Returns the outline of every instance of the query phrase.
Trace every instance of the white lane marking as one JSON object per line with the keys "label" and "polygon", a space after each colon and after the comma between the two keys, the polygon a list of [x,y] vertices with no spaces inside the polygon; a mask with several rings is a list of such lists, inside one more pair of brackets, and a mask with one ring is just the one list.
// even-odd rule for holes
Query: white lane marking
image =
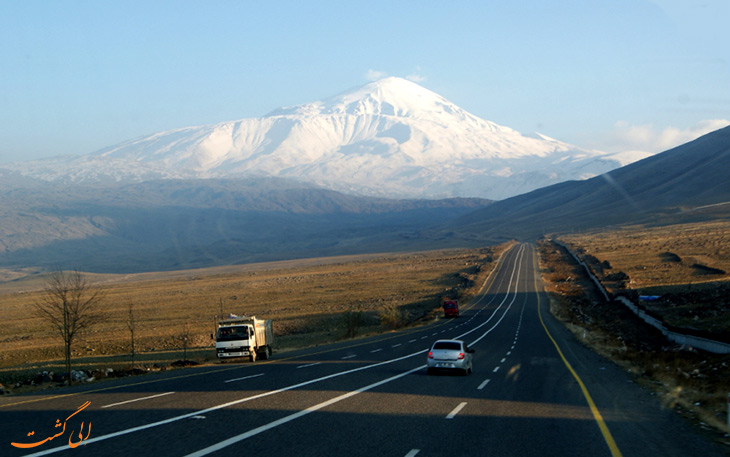
{"label": "white lane marking", "polygon": [[207,455],[274,428],[344,400],[382,385],[401,378],[423,369],[425,364],[416,368],[347,393],[323,402],[275,421],[269,423],[253,429],[200,450],[187,455],[187,457],[199,457]]}
{"label": "white lane marking", "polygon": [[244,377],[232,379],[230,379],[223,382],[225,383],[233,382],[253,378],[265,375],[263,373],[259,373],[261,374],[252,375]]}
{"label": "white lane marking", "polygon": [[379,352],[383,350],[382,348],[377,348],[379,349],[375,349],[371,351],[369,352],[371,353],[375,353]]}
{"label": "white lane marking", "polygon": [[494,372],[496,373],[499,369],[500,367],[498,366],[494,368],[493,372]]}
{"label": "white lane marking", "polygon": [[500,363],[504,363],[506,360],[506,358],[503,358]]}
{"label": "white lane marking", "polygon": [[425,336],[421,337],[421,339],[425,339],[429,337],[428,336]]}
{"label": "white lane marking", "polygon": [[412,339],[407,342],[412,343],[418,340],[414,338],[415,339]]}
{"label": "white lane marking", "polygon": [[[515,272],[517,272],[516,278],[514,282],[515,289],[520,277],[520,273],[518,266],[522,266],[522,256],[520,260],[514,264],[509,282],[508,290],[503,299],[488,319],[470,330],[456,337],[455,339],[461,339],[465,336],[474,332],[485,326],[495,317],[497,313],[507,301],[510,295],[509,289],[511,289],[513,283],[512,281],[515,276]],[[480,336],[471,342],[468,346],[473,346],[484,338],[496,328],[505,317],[517,298],[516,289],[511,301],[507,306],[500,318],[494,323],[492,327],[487,330]],[[519,250],[518,255],[522,255],[524,252],[524,245]]]}
{"label": "white lane marking", "polygon": [[467,402],[462,402],[453,410],[446,416],[446,419],[452,419],[466,406]]}
{"label": "white lane marking", "polygon": [[485,381],[481,383],[478,387],[478,390],[482,390],[490,381],[490,379],[486,379]]}
{"label": "white lane marking", "polygon": [[354,358],[358,356],[355,354],[351,354],[353,355],[349,355],[341,358],[341,360],[344,360]]}
{"label": "white lane marking", "polygon": [[116,403],[101,406],[101,408],[107,408],[124,404],[140,401],[158,397],[169,395],[174,393],[176,392],[166,392],[168,393],[164,393],[145,397],[134,399]]}
{"label": "white lane marking", "polygon": [[414,457],[421,451],[418,449],[412,449],[412,450],[408,452],[405,456],[406,457]]}
{"label": "white lane marking", "polygon": [[[425,353],[427,349],[393,359],[332,374],[275,390],[269,391],[221,404],[155,422],[142,425],[99,436],[85,440],[85,445],[153,428],[211,412],[246,402],[252,401],[320,382],[342,376],[401,361]],[[51,454],[68,450],[69,446],[65,444],[53,448],[27,455],[24,457],[34,457]],[[427,365],[422,365],[418,367],[388,380],[394,380],[399,376],[403,376],[423,369]]]}
{"label": "white lane marking", "polygon": [[391,348],[395,348],[398,347],[402,345],[402,343],[397,343],[399,344],[392,345]]}
{"label": "white lane marking", "polygon": [[317,363],[313,363],[301,365],[296,367],[297,369],[306,368],[318,365],[322,363],[323,362],[315,362]]}
{"label": "white lane marking", "polygon": [[508,356],[511,355],[511,351],[509,351],[505,354]]}

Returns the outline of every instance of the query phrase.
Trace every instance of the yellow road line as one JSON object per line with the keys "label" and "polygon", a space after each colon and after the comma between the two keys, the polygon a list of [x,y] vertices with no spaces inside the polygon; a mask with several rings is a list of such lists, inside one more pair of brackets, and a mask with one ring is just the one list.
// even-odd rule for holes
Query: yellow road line
{"label": "yellow road line", "polygon": [[540,295],[538,289],[537,276],[538,268],[535,256],[533,254],[533,262],[535,274],[534,278],[535,292],[537,299],[537,306],[538,316],[544,330],[554,346],[563,362],[579,385],[592,413],[594,418],[613,457],[621,457],[622,455],[609,429],[596,405],[582,380],[565,357],[558,344],[549,331],[542,317],[541,310],[541,304]]}

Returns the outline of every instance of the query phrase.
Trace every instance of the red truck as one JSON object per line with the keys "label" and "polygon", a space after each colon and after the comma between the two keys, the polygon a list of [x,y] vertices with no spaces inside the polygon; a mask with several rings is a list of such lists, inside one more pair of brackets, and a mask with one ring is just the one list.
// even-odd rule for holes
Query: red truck
{"label": "red truck", "polygon": [[441,303],[444,310],[444,317],[458,317],[459,315],[458,300],[445,300]]}

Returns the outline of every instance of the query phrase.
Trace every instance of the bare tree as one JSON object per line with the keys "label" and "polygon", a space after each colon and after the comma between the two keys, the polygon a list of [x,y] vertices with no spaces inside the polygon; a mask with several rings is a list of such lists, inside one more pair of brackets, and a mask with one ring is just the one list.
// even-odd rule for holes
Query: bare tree
{"label": "bare tree", "polygon": [[128,304],[128,312],[127,317],[125,322],[128,329],[130,333],[131,351],[132,365],[134,364],[135,350],[135,333],[137,326],[134,310],[134,303],[130,301]]}
{"label": "bare tree", "polygon": [[71,372],[71,352],[72,346],[77,336],[100,320],[98,309],[103,296],[101,292],[92,290],[82,273],[78,271],[68,272],[59,269],[51,274],[46,280],[46,286],[42,300],[34,304],[36,314],[50,324],[63,339],[67,376],[70,385],[72,381]]}

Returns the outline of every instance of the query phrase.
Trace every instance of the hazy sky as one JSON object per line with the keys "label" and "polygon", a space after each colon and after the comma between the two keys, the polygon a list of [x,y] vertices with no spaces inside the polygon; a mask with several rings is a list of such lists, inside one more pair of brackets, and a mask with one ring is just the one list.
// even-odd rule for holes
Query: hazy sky
{"label": "hazy sky", "polygon": [[408,77],[480,117],[525,133],[538,132],[578,146],[613,152],[625,150],[661,151],[730,123],[730,0],[603,0],[303,1],[68,1],[0,0],[0,163],[66,154],[88,153],[128,139],[169,129],[263,116],[274,109],[319,100],[383,76]]}

